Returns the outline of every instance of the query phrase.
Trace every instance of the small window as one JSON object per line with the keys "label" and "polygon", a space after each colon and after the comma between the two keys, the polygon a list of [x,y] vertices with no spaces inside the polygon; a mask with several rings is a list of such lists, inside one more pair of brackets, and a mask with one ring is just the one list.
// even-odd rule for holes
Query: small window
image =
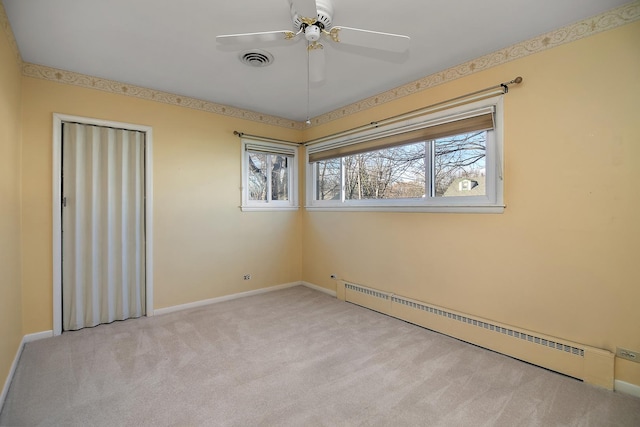
{"label": "small window", "polygon": [[297,209],[297,185],[296,181],[297,163],[297,146],[292,144],[258,141],[242,139],[242,210],[285,210]]}
{"label": "small window", "polygon": [[365,131],[350,134],[343,139],[328,139],[307,146],[307,205],[309,209],[345,210],[428,211],[459,212],[503,212],[501,167],[502,129],[502,97],[485,100]]}

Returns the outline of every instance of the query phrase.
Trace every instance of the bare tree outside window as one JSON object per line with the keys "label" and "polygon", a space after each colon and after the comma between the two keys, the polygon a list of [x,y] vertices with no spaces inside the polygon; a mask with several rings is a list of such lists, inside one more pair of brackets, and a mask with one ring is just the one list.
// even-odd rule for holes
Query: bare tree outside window
{"label": "bare tree outside window", "polygon": [[278,155],[271,155],[271,180],[272,184],[271,195],[271,200],[288,200],[289,194],[289,182],[288,163],[288,159],[286,156]]}
{"label": "bare tree outside window", "polygon": [[[249,196],[249,200],[260,201],[272,200],[277,201],[285,201],[289,200],[289,157],[282,155],[248,152],[249,175],[248,178]],[[271,179],[271,193],[269,196],[268,177]]]}
{"label": "bare tree outside window", "polygon": [[425,142],[412,144],[348,156],[343,158],[345,171],[345,199],[350,200],[373,199],[418,198],[425,195]]}
{"label": "bare tree outside window", "polygon": [[248,153],[249,166],[248,189],[249,200],[267,201],[267,155],[262,153]]}
{"label": "bare tree outside window", "polygon": [[316,200],[340,200],[341,186],[341,158],[331,159],[316,162]]}
{"label": "bare tree outside window", "polygon": [[444,196],[451,184],[458,178],[480,178],[484,181],[486,170],[485,164],[487,131],[480,131],[439,139],[434,141],[434,196],[439,197]]}
{"label": "bare tree outside window", "polygon": [[[389,199],[409,199],[429,196],[442,197],[457,178],[481,178],[484,183],[487,131],[479,131],[439,139],[434,141],[413,143],[401,146],[346,156],[341,158],[319,161],[315,163],[316,183],[316,200],[340,200],[342,177],[341,166],[344,170],[344,200]],[[427,155],[432,152],[432,162],[426,162]],[[431,164],[431,171],[427,172],[427,164]],[[428,188],[430,181],[433,189]]]}

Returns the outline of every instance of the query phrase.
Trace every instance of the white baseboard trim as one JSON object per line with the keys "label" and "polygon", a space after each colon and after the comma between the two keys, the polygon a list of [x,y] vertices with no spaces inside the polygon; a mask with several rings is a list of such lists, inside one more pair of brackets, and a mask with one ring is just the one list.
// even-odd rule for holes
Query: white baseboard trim
{"label": "white baseboard trim", "polygon": [[50,330],[37,333],[25,335],[20,343],[4,384],[2,391],[0,395],[0,410],[2,409],[8,393],[10,385],[13,379],[20,358],[25,345],[27,343],[35,341],[46,338],[53,337],[53,332],[54,331]]}
{"label": "white baseboard trim", "polygon": [[25,335],[23,339],[23,344],[24,344],[42,339],[44,339],[49,338],[54,336],[53,330],[47,330],[49,331],[44,331],[36,333]]}
{"label": "white baseboard trim", "polygon": [[302,281],[302,285],[309,288],[329,295],[335,298],[337,294],[336,295],[336,291],[333,291],[329,289],[307,282]]}
{"label": "white baseboard trim", "polygon": [[615,380],[614,387],[615,391],[631,395],[640,398],[640,386],[619,380]]}
{"label": "white baseboard trim", "polygon": [[271,292],[294,287],[302,284],[302,282],[293,282],[291,283],[285,284],[244,292],[224,296],[190,303],[167,307],[154,310],[154,315],[162,315],[184,310],[195,308],[218,303],[237,299]]}
{"label": "white baseboard trim", "polygon": [[24,337],[18,348],[14,359],[3,387],[2,392],[0,396],[0,410],[3,408],[5,400],[9,390],[10,385],[14,376],[17,366],[19,360],[25,344]]}

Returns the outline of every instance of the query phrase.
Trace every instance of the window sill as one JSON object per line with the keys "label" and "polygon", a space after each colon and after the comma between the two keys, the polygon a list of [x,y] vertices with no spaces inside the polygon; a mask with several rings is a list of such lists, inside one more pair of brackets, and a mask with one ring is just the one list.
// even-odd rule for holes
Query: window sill
{"label": "window sill", "polygon": [[507,206],[501,205],[486,205],[464,206],[438,206],[434,205],[430,206],[360,206],[351,205],[345,206],[337,206],[304,206],[307,211],[339,211],[362,212],[397,212],[420,213],[472,213],[495,214],[502,214]]}
{"label": "window sill", "polygon": [[299,210],[299,206],[240,206],[241,212],[248,212],[277,211],[294,211]]}

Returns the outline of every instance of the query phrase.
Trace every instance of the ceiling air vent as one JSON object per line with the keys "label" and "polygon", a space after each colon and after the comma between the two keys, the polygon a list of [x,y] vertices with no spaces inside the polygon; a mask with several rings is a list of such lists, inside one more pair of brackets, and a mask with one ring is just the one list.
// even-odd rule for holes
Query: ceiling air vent
{"label": "ceiling air vent", "polygon": [[258,49],[247,51],[241,53],[239,58],[244,64],[255,67],[262,67],[270,65],[273,62],[274,58],[272,54],[266,51]]}

